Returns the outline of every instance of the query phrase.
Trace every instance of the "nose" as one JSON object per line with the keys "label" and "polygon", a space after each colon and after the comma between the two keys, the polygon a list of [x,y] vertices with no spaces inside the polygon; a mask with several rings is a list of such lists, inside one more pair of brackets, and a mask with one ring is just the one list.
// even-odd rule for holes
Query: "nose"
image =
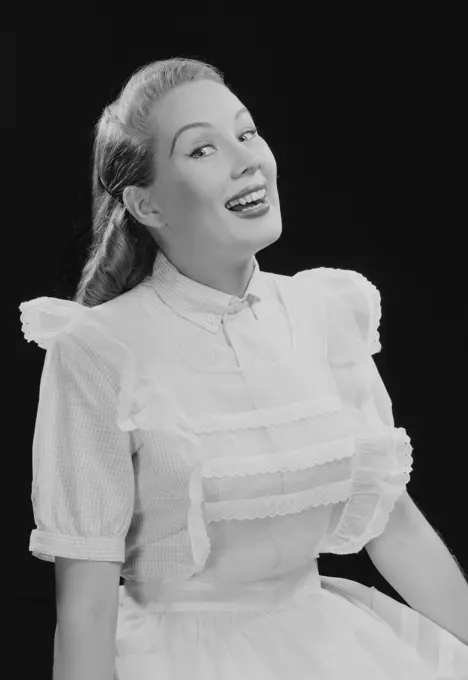
{"label": "nose", "polygon": [[240,142],[236,139],[229,140],[228,149],[229,154],[232,160],[239,163],[251,162],[253,158],[257,158],[259,163],[261,159],[262,151],[260,146],[249,141]]}
{"label": "nose", "polygon": [[[238,170],[235,174],[239,176],[243,174],[249,169],[249,174],[255,174],[258,169],[263,165],[264,160],[260,153],[251,149],[245,147],[238,151],[238,158],[235,166]],[[239,167],[243,169],[239,171]]]}

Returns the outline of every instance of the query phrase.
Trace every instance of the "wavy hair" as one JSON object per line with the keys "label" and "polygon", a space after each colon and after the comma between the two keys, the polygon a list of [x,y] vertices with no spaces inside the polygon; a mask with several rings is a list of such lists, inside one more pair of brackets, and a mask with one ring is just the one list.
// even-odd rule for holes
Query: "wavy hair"
{"label": "wavy hair", "polygon": [[125,83],[117,99],[105,108],[95,126],[93,149],[92,192],[92,238],[73,300],[87,307],[93,307],[110,300],[135,287],[151,274],[159,247],[146,226],[136,220],[126,208],[122,198],[125,187],[132,185],[144,188],[148,187],[155,181],[157,173],[154,160],[158,133],[147,124],[153,104],[178,85],[197,80],[210,79],[225,85],[223,74],[217,68],[202,61],[182,58],[175,58],[153,62],[137,70]]}

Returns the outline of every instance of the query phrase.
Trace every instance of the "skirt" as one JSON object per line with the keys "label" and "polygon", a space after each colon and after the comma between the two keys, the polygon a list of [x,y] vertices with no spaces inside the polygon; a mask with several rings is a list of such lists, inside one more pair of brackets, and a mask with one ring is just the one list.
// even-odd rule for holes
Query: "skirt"
{"label": "skirt", "polygon": [[217,585],[194,580],[165,585],[148,604],[143,605],[135,599],[130,585],[119,586],[119,608],[116,637],[116,660],[114,680],[468,680],[468,646],[429,619],[376,589],[351,580],[319,575],[316,560],[313,566],[284,578],[244,584]]}

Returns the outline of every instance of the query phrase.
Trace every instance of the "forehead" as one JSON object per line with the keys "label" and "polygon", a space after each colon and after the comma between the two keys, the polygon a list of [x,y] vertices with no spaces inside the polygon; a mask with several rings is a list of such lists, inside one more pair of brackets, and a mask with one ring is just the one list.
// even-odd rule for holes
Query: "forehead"
{"label": "forehead", "polygon": [[176,131],[179,127],[192,122],[203,121],[215,123],[224,119],[229,119],[233,117],[239,108],[243,106],[242,102],[225,86],[213,81],[204,80],[181,84],[169,92],[159,101],[155,103],[150,118],[154,120],[162,133],[170,134]]}

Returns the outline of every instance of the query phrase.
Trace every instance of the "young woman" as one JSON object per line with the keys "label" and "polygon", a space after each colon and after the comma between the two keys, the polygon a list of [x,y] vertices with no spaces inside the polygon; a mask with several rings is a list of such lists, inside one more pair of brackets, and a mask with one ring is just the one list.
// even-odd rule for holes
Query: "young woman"
{"label": "young woman", "polygon": [[[55,562],[57,605],[54,680],[246,680],[427,680],[468,677],[468,649],[461,604],[466,583],[444,547],[435,546],[430,528],[405,491],[412,467],[411,442],[404,429],[394,427],[391,401],[371,356],[379,351],[380,296],[376,288],[358,272],[323,268],[307,270],[290,277],[261,271],[255,254],[281,237],[282,225],[275,158],[251,114],[213,66],[186,58],[151,63],[134,74],[97,123],[94,151],[94,242],[73,301],[44,297],[21,303],[24,336],[46,349],[34,438],[32,500],[37,528],[31,533],[30,550],[39,559]],[[321,553],[355,553],[365,547],[384,576],[403,593],[407,606],[357,582],[320,575],[316,562]],[[421,550],[426,558],[437,555],[452,579],[451,600],[428,596],[435,576],[426,559],[426,578],[420,568]]]}

